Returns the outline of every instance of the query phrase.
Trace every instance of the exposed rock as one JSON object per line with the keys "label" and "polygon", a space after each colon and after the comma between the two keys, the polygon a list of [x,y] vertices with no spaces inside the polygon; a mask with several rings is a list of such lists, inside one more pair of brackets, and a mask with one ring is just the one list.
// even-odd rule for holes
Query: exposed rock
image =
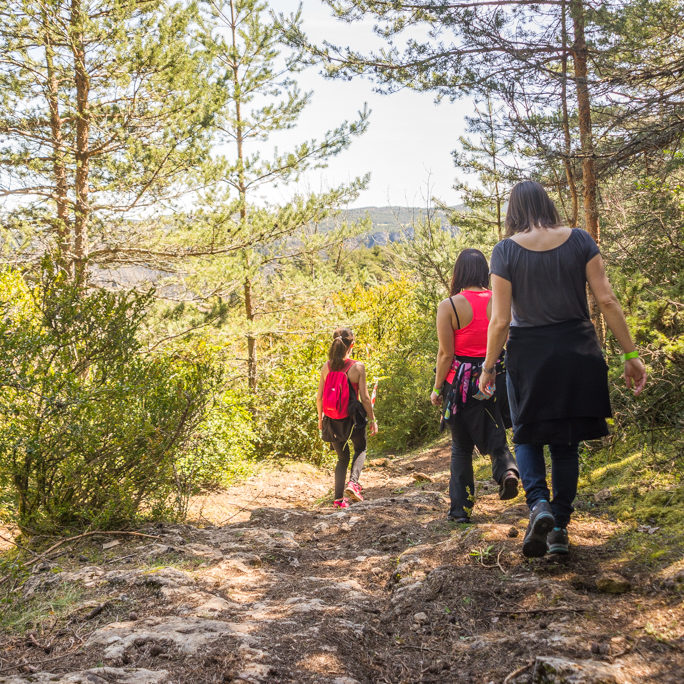
{"label": "exposed rock", "polygon": [[532,678],[532,684],[630,684],[630,680],[625,675],[619,666],[592,660],[581,660],[575,661],[563,658],[543,656],[538,656],[535,662]]}
{"label": "exposed rock", "polygon": [[368,464],[368,467],[375,467],[384,468],[389,466],[390,462],[389,458],[380,458],[371,460]]}
{"label": "exposed rock", "polygon": [[606,655],[610,653],[610,645],[606,643],[596,642],[592,642],[590,648],[592,654],[602,655]]}
{"label": "exposed rock", "polygon": [[110,684],[114,683],[121,684],[156,684],[168,681],[168,672],[164,670],[154,671],[145,669],[129,668],[100,667],[77,672],[62,674],[55,674],[44,672],[28,675],[24,677],[15,676],[7,677],[0,677],[0,684]]}
{"label": "exposed rock", "polygon": [[159,643],[176,646],[183,654],[192,654],[207,644],[223,636],[238,634],[244,638],[245,627],[230,623],[194,617],[179,618],[175,617],[151,617],[137,622],[115,622],[95,631],[86,642],[88,646],[104,646],[104,659],[111,662],[120,662],[128,648],[146,643]]}
{"label": "exposed rock", "polygon": [[631,587],[630,581],[616,573],[608,572],[610,573],[604,573],[597,578],[596,582],[596,586],[599,591],[604,593],[619,594],[629,591]]}
{"label": "exposed rock", "polygon": [[594,496],[594,501],[601,503],[609,501],[613,496],[612,492],[610,488],[605,488],[597,492]]}
{"label": "exposed rock", "polygon": [[420,482],[434,482],[433,478],[426,474],[422,472],[413,472],[412,475],[415,481]]}
{"label": "exposed rock", "polygon": [[419,613],[414,614],[413,619],[414,623],[419,624],[424,624],[428,622],[428,618],[427,614],[423,612],[419,612]]}
{"label": "exposed rock", "polygon": [[221,559],[223,555],[220,551],[205,544],[189,544],[184,547],[185,551],[195,556],[206,558],[212,560]]}
{"label": "exposed rock", "polygon": [[293,597],[286,600],[284,605],[291,606],[291,611],[296,613],[319,612],[327,610],[328,606],[320,599],[315,598],[297,597]]}

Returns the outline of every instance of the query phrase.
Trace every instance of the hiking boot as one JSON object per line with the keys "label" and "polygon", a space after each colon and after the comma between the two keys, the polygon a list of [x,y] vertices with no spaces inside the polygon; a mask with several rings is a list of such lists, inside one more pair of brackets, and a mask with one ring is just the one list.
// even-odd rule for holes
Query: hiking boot
{"label": "hiking boot", "polygon": [[502,500],[509,500],[517,497],[518,493],[519,478],[514,471],[507,471],[502,482],[499,486],[499,498]]}
{"label": "hiking boot", "polygon": [[350,499],[358,502],[363,501],[363,497],[361,493],[362,488],[361,485],[352,481],[349,481],[343,493]]}
{"label": "hiking boot", "polygon": [[344,498],[336,500],[333,503],[333,507],[342,509],[351,507],[350,506],[350,502],[345,496]]}
{"label": "hiking boot", "polygon": [[568,534],[566,528],[554,527],[552,531],[547,534],[547,547],[548,553],[561,554],[569,554],[569,549]]}
{"label": "hiking boot", "polygon": [[544,556],[547,550],[547,534],[551,531],[554,526],[554,519],[551,508],[548,502],[544,500],[540,500],[532,509],[528,526],[523,542],[522,552],[525,557],[532,558]]}
{"label": "hiking boot", "polygon": [[467,516],[454,516],[450,514],[446,517],[447,522],[453,522],[465,524],[469,524],[471,521],[469,517]]}

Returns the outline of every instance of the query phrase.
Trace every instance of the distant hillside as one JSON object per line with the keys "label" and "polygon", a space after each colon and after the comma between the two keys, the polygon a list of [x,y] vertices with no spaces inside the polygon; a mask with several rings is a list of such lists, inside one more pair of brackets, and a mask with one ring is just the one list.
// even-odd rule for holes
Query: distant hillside
{"label": "distant hillside", "polygon": [[[352,223],[369,218],[373,227],[363,241],[368,246],[399,241],[404,238],[407,230],[416,222],[424,218],[427,214],[427,209],[419,207],[410,207],[394,206],[376,207],[370,206],[343,210],[341,214],[335,217],[321,222],[320,227],[324,230],[331,229],[342,220]],[[449,210],[431,209],[432,220],[439,220],[444,227],[449,225]],[[451,211],[460,209],[462,207],[454,207]]]}

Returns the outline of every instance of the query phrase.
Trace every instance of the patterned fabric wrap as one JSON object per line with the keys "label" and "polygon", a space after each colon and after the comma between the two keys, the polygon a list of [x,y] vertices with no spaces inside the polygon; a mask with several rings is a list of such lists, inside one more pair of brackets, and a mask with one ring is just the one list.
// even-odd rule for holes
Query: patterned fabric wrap
{"label": "patterned fabric wrap", "polygon": [[[443,406],[443,419],[447,420],[456,415],[459,411],[478,390],[478,385],[483,361],[475,362],[463,361],[454,357],[448,377],[453,374],[453,379],[447,389]],[[500,358],[496,365],[496,374],[504,372],[505,366]]]}

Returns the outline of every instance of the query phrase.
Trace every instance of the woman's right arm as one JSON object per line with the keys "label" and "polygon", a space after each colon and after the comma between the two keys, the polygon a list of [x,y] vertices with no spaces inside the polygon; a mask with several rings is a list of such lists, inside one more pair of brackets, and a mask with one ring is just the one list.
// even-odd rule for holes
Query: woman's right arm
{"label": "woman's right arm", "polygon": [[317,406],[318,418],[318,429],[321,430],[322,428],[322,419],[323,415],[322,410],[322,402],[323,392],[325,384],[325,377],[324,372],[326,368],[326,364],[324,364],[320,372],[319,384],[317,394],[316,402]]}
{"label": "woman's right arm", "polygon": [[495,366],[505,344],[509,331],[511,319],[512,286],[510,281],[498,275],[492,274],[491,279],[492,287],[491,314],[487,334],[487,351],[479,382],[479,388],[485,395],[491,395],[496,376]]}
{"label": "woman's right arm", "polygon": [[[604,264],[600,254],[596,254],[586,265],[586,279],[609,328],[613,333],[624,353],[634,352],[636,348],[629,331],[620,303],[615,295],[605,272]],[[644,389],[647,377],[645,368],[639,357],[625,361],[624,375],[627,387],[632,388],[636,396]]]}
{"label": "woman's right arm", "polygon": [[454,333],[451,320],[451,306],[448,300],[444,300],[439,304],[436,323],[439,343],[439,349],[436,364],[436,371],[433,391],[430,398],[433,405],[440,405],[441,399],[439,392],[449,371],[453,360],[454,346]]}

